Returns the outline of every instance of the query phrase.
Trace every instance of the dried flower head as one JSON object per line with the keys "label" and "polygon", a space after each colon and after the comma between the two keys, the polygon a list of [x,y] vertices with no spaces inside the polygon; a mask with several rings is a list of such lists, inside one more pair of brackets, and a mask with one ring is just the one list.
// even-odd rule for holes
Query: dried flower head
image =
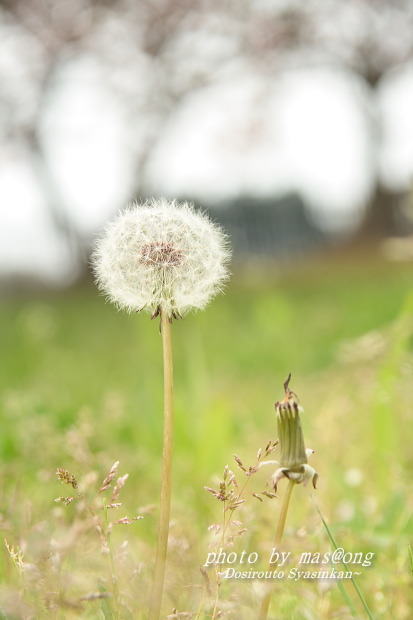
{"label": "dried flower head", "polygon": [[97,243],[92,258],[92,262],[98,285],[117,306],[132,311],[148,310],[154,317],[163,311],[170,317],[181,316],[191,309],[202,309],[214,295],[220,291],[228,276],[227,266],[230,254],[225,233],[203,214],[195,211],[191,204],[160,199],[130,206],[111,222]]}
{"label": "dried flower head", "polygon": [[315,489],[318,476],[317,472],[308,464],[308,456],[312,454],[313,450],[305,448],[299,412],[301,408],[298,404],[298,399],[295,393],[289,388],[289,384],[291,377],[290,373],[284,384],[285,395],[283,400],[275,404],[276,410],[279,438],[279,442],[281,450],[280,466],[272,477],[275,491],[279,481],[282,477],[286,477],[290,480],[306,485],[309,480],[311,480]]}
{"label": "dried flower head", "polygon": [[22,551],[19,546],[14,547],[9,545],[6,539],[4,539],[5,544],[8,552],[15,565],[16,568],[21,576],[23,574],[25,566],[27,566],[24,561],[24,556]]}
{"label": "dried flower head", "polygon": [[64,484],[70,484],[75,490],[78,486],[78,484],[75,475],[70,473],[69,471],[61,468],[57,468],[56,474],[57,474],[59,480]]}

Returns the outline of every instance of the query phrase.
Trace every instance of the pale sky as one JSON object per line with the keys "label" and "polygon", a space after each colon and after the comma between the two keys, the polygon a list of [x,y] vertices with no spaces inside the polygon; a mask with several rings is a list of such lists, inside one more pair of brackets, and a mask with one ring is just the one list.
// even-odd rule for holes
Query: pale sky
{"label": "pale sky", "polygon": [[400,191],[412,185],[413,177],[413,64],[391,72],[382,80],[379,90],[379,102],[382,119],[383,146],[380,152],[380,175],[385,185],[390,189]]}
{"label": "pale sky", "polygon": [[[262,197],[297,190],[308,202],[317,221],[323,228],[351,227],[374,187],[375,167],[379,169],[382,180],[391,189],[406,189],[411,182],[413,169],[413,67],[389,75],[380,85],[377,102],[373,102],[366,87],[354,77],[337,69],[301,69],[278,75],[271,80],[248,72],[216,83],[187,97],[171,118],[146,168],[146,189],[155,195],[186,196],[209,200],[231,198],[243,193]],[[131,191],[133,179],[130,128],[119,104],[92,63],[87,58],[67,67],[61,74],[55,92],[45,112],[41,133],[55,187],[80,230],[92,234],[102,226],[110,214],[125,203]],[[48,219],[40,184],[32,163],[24,151],[0,146],[0,267],[2,271],[24,269],[38,273],[49,279],[62,279],[70,274],[70,256],[54,236]],[[372,138],[374,114],[382,120],[382,142],[378,151]],[[144,124],[144,118],[136,118],[136,123]]]}
{"label": "pale sky", "polygon": [[369,129],[363,109],[365,98],[361,85],[345,73],[324,69],[307,69],[281,74],[272,83],[250,73],[226,84],[218,84],[188,97],[171,121],[147,168],[148,188],[169,195],[188,195],[204,200],[233,198],[242,193],[261,196],[279,195],[291,191],[298,191],[307,199],[319,224],[328,229],[354,226],[354,219],[370,195],[374,181],[373,156],[368,133]]}

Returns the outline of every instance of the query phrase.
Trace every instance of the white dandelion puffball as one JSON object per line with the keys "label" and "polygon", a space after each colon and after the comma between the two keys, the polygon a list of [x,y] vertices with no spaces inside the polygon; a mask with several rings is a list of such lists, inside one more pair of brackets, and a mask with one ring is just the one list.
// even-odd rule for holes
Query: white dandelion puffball
{"label": "white dandelion puffball", "polygon": [[191,204],[162,199],[154,200],[141,204],[132,204],[121,213],[108,226],[96,244],[92,258],[92,262],[98,286],[118,307],[133,311],[145,310],[156,316],[162,311],[170,317],[180,317],[191,309],[202,309],[214,295],[220,292],[229,275],[228,268],[230,254],[226,234],[205,215],[195,211]]}

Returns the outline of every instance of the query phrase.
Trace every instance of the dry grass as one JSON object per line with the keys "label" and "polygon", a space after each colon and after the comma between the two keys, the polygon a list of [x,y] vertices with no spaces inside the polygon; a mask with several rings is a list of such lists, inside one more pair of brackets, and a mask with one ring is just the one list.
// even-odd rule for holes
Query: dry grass
{"label": "dry grass", "polygon": [[[257,449],[276,434],[273,404],[280,396],[279,387],[290,370],[306,413],[301,416],[307,445],[316,450],[312,462],[320,476],[314,496],[338,544],[352,552],[375,552],[372,565],[362,568],[358,583],[375,617],[410,619],[412,602],[411,573],[408,548],[413,532],[411,467],[412,390],[413,359],[411,345],[413,308],[410,296],[410,269],[379,264],[333,266],[293,274],[275,283],[234,284],[225,298],[216,301],[206,314],[187,318],[185,326],[175,325],[176,442],[169,558],[166,577],[165,616],[207,618],[216,612],[247,620],[257,614],[264,584],[259,579],[222,580],[216,599],[217,575],[214,568],[201,572],[211,546],[228,534],[222,506],[203,486],[228,493],[229,469],[224,482],[218,475],[228,464],[240,486],[244,475],[231,456],[236,453],[245,469],[256,466]],[[1,311],[3,330],[1,347],[7,364],[1,376],[1,427],[0,522],[3,550],[0,562],[0,619],[145,618],[153,568],[160,480],[162,404],[159,336],[143,322],[115,313],[90,291],[79,291],[66,296],[3,303]],[[258,553],[262,569],[266,570],[281,501],[264,496],[272,469],[259,467],[241,499],[235,486],[232,501],[248,500],[236,506],[234,531],[247,530],[232,540],[234,553]],[[270,618],[351,618],[351,611],[335,581],[283,579],[276,583]],[[293,495],[283,543],[293,559],[303,552],[327,552],[332,547],[308,491],[300,486]],[[342,582],[360,617],[364,614],[351,583]],[[130,478],[108,473],[117,458]],[[55,473],[57,467],[68,484],[62,487]],[[52,501],[59,495],[76,500]],[[277,492],[285,493],[282,481]]]}

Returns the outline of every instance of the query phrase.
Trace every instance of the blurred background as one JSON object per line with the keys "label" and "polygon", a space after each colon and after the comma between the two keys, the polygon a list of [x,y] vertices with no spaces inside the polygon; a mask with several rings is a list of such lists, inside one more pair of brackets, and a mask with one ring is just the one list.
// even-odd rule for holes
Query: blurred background
{"label": "blurred background", "polygon": [[107,220],[129,201],[155,195],[189,199],[212,211],[214,218],[224,223],[233,238],[236,256],[291,256],[351,240],[366,242],[386,236],[405,235],[412,230],[413,114],[413,2],[409,0],[299,2],[294,0],[219,1],[151,0],[136,2],[129,0],[2,0],[0,7],[0,249],[1,279],[14,285],[38,282],[61,286],[77,281],[85,272],[92,239]]}
{"label": "blurred background", "polygon": [[[58,596],[67,618],[86,617],[84,593],[96,591],[96,575],[106,571],[98,545],[78,547],[77,510],[52,503],[64,491],[55,476],[56,466],[72,470],[90,490],[118,458],[131,480],[122,492],[126,513],[146,515],[130,535],[131,577],[123,590],[137,619],[151,576],[156,536],[162,441],[162,359],[158,327],[145,316],[129,316],[104,303],[91,279],[88,263],[93,240],[105,223],[130,201],[155,196],[192,200],[227,229],[234,249],[233,274],[225,295],[217,297],[206,311],[174,323],[176,420],[171,565],[182,569],[170,575],[173,606],[189,611],[197,609],[199,571],[211,538],[207,529],[223,508],[202,487],[216,485],[226,463],[238,473],[232,456],[235,452],[247,466],[254,464],[258,448],[277,437],[273,403],[282,397],[282,385],[289,371],[305,411],[302,421],[307,445],[317,451],[311,463],[320,474],[317,497],[323,513],[346,550],[375,552],[377,562],[362,578],[363,591],[376,617],[410,619],[413,602],[407,548],[413,534],[413,505],[411,432],[413,421],[413,273],[413,0],[208,0],[0,0],[0,528],[11,544],[19,544],[28,563],[40,571],[31,582],[33,615],[16,612],[16,594],[22,587],[6,554],[0,565],[0,598],[13,618],[44,617],[44,600]],[[314,618],[349,617],[338,589],[306,582],[283,584],[276,600],[288,610],[276,618]],[[311,501],[299,487],[287,537],[293,549],[323,551],[330,546]],[[240,516],[249,530],[239,545],[264,554],[272,542],[275,506],[251,500]],[[248,585],[240,590],[237,610],[256,608],[257,593]],[[267,487],[271,471],[261,468],[255,492]]]}

